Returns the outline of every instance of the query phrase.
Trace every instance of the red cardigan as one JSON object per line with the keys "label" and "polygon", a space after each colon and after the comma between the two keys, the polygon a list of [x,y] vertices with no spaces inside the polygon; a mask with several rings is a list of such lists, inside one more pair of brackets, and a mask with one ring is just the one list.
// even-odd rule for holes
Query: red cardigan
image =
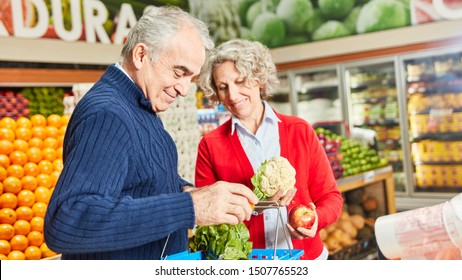
{"label": "red cardigan", "polygon": [[[284,115],[276,113],[281,122],[279,122],[279,130],[281,153],[296,169],[296,181],[297,193],[288,208],[288,212],[293,206],[304,203],[314,202],[318,215],[318,231],[323,228],[335,222],[339,217],[342,211],[343,201],[341,194],[338,188],[326,155],[312,127],[305,121],[297,117]],[[195,176],[195,184],[199,187],[211,184],[219,180],[244,184],[253,189],[250,179],[254,174],[252,167],[239,140],[237,131],[231,136],[231,119],[202,138],[199,145]],[[305,253],[302,259],[315,259],[321,254],[324,245],[318,234],[313,238],[307,238],[303,240],[292,240],[295,249],[303,249]],[[250,221],[245,223],[250,233],[250,240],[253,244],[253,248],[265,248],[265,239],[263,215],[253,216]]]}

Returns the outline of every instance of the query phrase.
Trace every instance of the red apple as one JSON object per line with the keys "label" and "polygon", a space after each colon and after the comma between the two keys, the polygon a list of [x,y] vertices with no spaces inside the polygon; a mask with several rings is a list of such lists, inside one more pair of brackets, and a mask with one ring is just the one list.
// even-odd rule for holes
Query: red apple
{"label": "red apple", "polygon": [[289,212],[288,218],[289,220],[289,224],[295,229],[302,227],[307,229],[311,229],[314,223],[316,218],[315,213],[310,207],[303,204],[301,204],[292,208]]}

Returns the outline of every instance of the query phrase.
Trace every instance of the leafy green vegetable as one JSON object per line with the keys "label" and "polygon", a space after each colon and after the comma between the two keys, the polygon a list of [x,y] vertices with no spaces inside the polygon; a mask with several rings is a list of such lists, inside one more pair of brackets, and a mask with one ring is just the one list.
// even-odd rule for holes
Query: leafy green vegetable
{"label": "leafy green vegetable", "polygon": [[356,27],[357,33],[364,33],[401,27],[409,25],[409,18],[407,9],[402,2],[395,0],[372,0],[363,6],[358,16]]}
{"label": "leafy green vegetable", "polygon": [[351,10],[353,8],[355,4],[355,0],[341,0],[343,1],[335,0],[319,0],[318,3],[320,9],[323,14],[327,19],[332,20],[337,19],[335,20],[340,20],[344,18]]}
{"label": "leafy green vegetable", "polygon": [[276,12],[277,16],[283,20],[286,27],[287,33],[294,34],[303,34],[305,31],[305,25],[309,18],[311,18],[313,14],[313,7],[310,1],[306,0],[282,0],[278,6]]}
{"label": "leafy green vegetable", "polygon": [[270,48],[278,47],[284,44],[286,35],[286,31],[285,26],[283,20],[274,14],[275,13],[267,12],[259,15],[255,20],[252,25],[251,32],[255,39],[259,41],[263,44]]}
{"label": "leafy green vegetable", "polygon": [[314,33],[312,38],[314,42],[315,41],[325,40],[334,38],[347,36],[350,35],[350,32],[346,26],[341,22],[333,20],[329,20],[318,28]]}
{"label": "leafy green vegetable", "polygon": [[193,252],[203,251],[204,255],[207,260],[215,260],[219,259],[226,260],[249,260],[248,256],[252,250],[252,242],[248,242],[250,235],[248,229],[243,223],[236,225],[223,224],[210,226],[198,226],[193,237],[189,242],[189,246]]}

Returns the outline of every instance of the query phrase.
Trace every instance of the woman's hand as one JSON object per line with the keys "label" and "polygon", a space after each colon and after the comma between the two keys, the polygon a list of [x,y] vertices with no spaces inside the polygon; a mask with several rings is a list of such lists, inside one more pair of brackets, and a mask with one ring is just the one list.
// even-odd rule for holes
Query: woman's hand
{"label": "woman's hand", "polygon": [[287,224],[287,227],[292,238],[300,240],[307,238],[312,238],[316,235],[318,227],[318,216],[316,210],[316,206],[311,202],[308,206],[312,209],[315,214],[315,221],[311,229],[307,229],[302,227],[295,229],[289,224]]}
{"label": "woman's hand", "polygon": [[275,195],[267,199],[267,201],[272,201],[277,202],[280,207],[284,206],[288,206],[293,199],[296,193],[297,189],[295,187],[294,189],[288,190],[286,194],[284,196],[283,194],[283,190],[279,190]]}

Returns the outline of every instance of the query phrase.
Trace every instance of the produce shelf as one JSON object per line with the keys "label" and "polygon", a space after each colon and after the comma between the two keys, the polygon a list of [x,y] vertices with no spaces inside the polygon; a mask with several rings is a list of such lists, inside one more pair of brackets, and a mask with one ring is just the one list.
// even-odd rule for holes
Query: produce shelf
{"label": "produce shelf", "polygon": [[393,174],[393,168],[389,165],[384,167],[372,170],[362,173],[339,179],[337,181],[338,186],[341,192],[346,192],[352,190],[370,185],[376,183],[382,183],[384,188],[385,192],[386,209],[388,214],[396,212],[395,193],[395,188]]}

